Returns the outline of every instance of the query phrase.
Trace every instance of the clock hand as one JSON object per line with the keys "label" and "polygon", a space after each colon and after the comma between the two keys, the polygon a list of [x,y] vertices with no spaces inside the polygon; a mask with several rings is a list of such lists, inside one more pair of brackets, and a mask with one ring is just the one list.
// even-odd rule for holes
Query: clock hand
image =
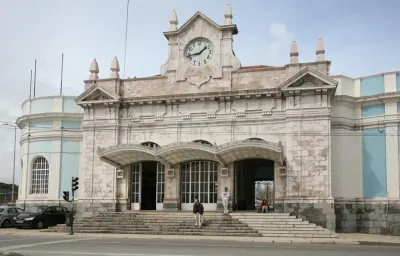
{"label": "clock hand", "polygon": [[206,50],[207,47],[204,47],[200,52],[189,55],[187,57],[195,56],[199,55],[205,50]]}

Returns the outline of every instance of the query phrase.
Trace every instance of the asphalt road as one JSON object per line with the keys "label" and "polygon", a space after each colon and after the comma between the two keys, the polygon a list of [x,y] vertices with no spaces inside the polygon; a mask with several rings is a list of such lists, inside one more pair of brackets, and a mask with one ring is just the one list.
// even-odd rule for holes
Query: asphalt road
{"label": "asphalt road", "polygon": [[279,255],[312,256],[346,256],[350,255],[355,256],[370,256],[375,255],[386,256],[399,255],[399,247],[387,246],[334,245],[296,244],[274,244],[247,242],[223,241],[199,240],[148,239],[116,238],[101,238],[97,237],[93,238],[76,236],[29,236],[0,234],[0,252],[15,252],[27,256],[50,255],[75,255],[79,256],[88,255],[111,256],[190,256],[194,255],[221,256],[249,255],[253,256],[264,255],[272,256]]}

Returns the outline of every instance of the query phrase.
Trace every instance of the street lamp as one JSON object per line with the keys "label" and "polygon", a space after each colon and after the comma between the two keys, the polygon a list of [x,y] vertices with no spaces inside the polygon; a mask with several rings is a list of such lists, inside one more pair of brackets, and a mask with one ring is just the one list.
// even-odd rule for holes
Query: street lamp
{"label": "street lamp", "polygon": [[9,123],[3,123],[3,125],[10,126],[14,127],[14,146],[13,163],[13,167],[12,184],[12,191],[11,200],[13,204],[14,202],[14,192],[15,174],[15,167],[16,149],[16,137],[17,125]]}

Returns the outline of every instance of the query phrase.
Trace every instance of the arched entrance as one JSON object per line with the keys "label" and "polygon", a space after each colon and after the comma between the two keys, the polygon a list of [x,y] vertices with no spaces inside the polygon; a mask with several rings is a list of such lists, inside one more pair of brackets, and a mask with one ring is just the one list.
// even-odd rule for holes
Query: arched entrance
{"label": "arched entrance", "polygon": [[233,202],[235,210],[255,210],[261,202],[263,200],[268,200],[269,205],[273,205],[274,197],[274,161],[265,159],[246,159],[235,162],[234,166],[235,182],[235,187],[236,195]]}
{"label": "arched entrance", "polygon": [[131,165],[131,174],[129,179],[131,184],[130,188],[131,196],[131,210],[163,210],[164,191],[165,177],[165,167],[162,163],[154,161],[144,161],[146,162],[136,163]]}
{"label": "arched entrance", "polygon": [[192,161],[181,164],[181,210],[188,211],[192,210],[195,199],[199,199],[203,206],[206,211],[216,211],[217,207],[218,189],[218,163],[213,161]]}

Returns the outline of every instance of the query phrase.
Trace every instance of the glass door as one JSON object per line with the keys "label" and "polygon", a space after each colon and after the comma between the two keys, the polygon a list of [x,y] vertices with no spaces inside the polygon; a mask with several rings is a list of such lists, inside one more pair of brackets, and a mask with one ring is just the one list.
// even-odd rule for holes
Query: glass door
{"label": "glass door", "polygon": [[141,208],[141,198],[142,178],[142,165],[143,164],[139,163],[137,164],[133,164],[131,168],[131,209],[134,210],[140,210]]}
{"label": "glass door", "polygon": [[181,209],[185,211],[191,211],[194,203],[195,199],[199,199],[202,204],[203,204],[205,211],[216,211],[217,207],[218,165],[216,162],[204,161],[195,161],[193,162],[188,162],[181,165]]}
{"label": "glass door", "polygon": [[156,191],[156,210],[163,210],[164,191],[165,185],[165,167],[163,164],[159,163],[157,163],[157,179],[156,184],[157,182]]}

